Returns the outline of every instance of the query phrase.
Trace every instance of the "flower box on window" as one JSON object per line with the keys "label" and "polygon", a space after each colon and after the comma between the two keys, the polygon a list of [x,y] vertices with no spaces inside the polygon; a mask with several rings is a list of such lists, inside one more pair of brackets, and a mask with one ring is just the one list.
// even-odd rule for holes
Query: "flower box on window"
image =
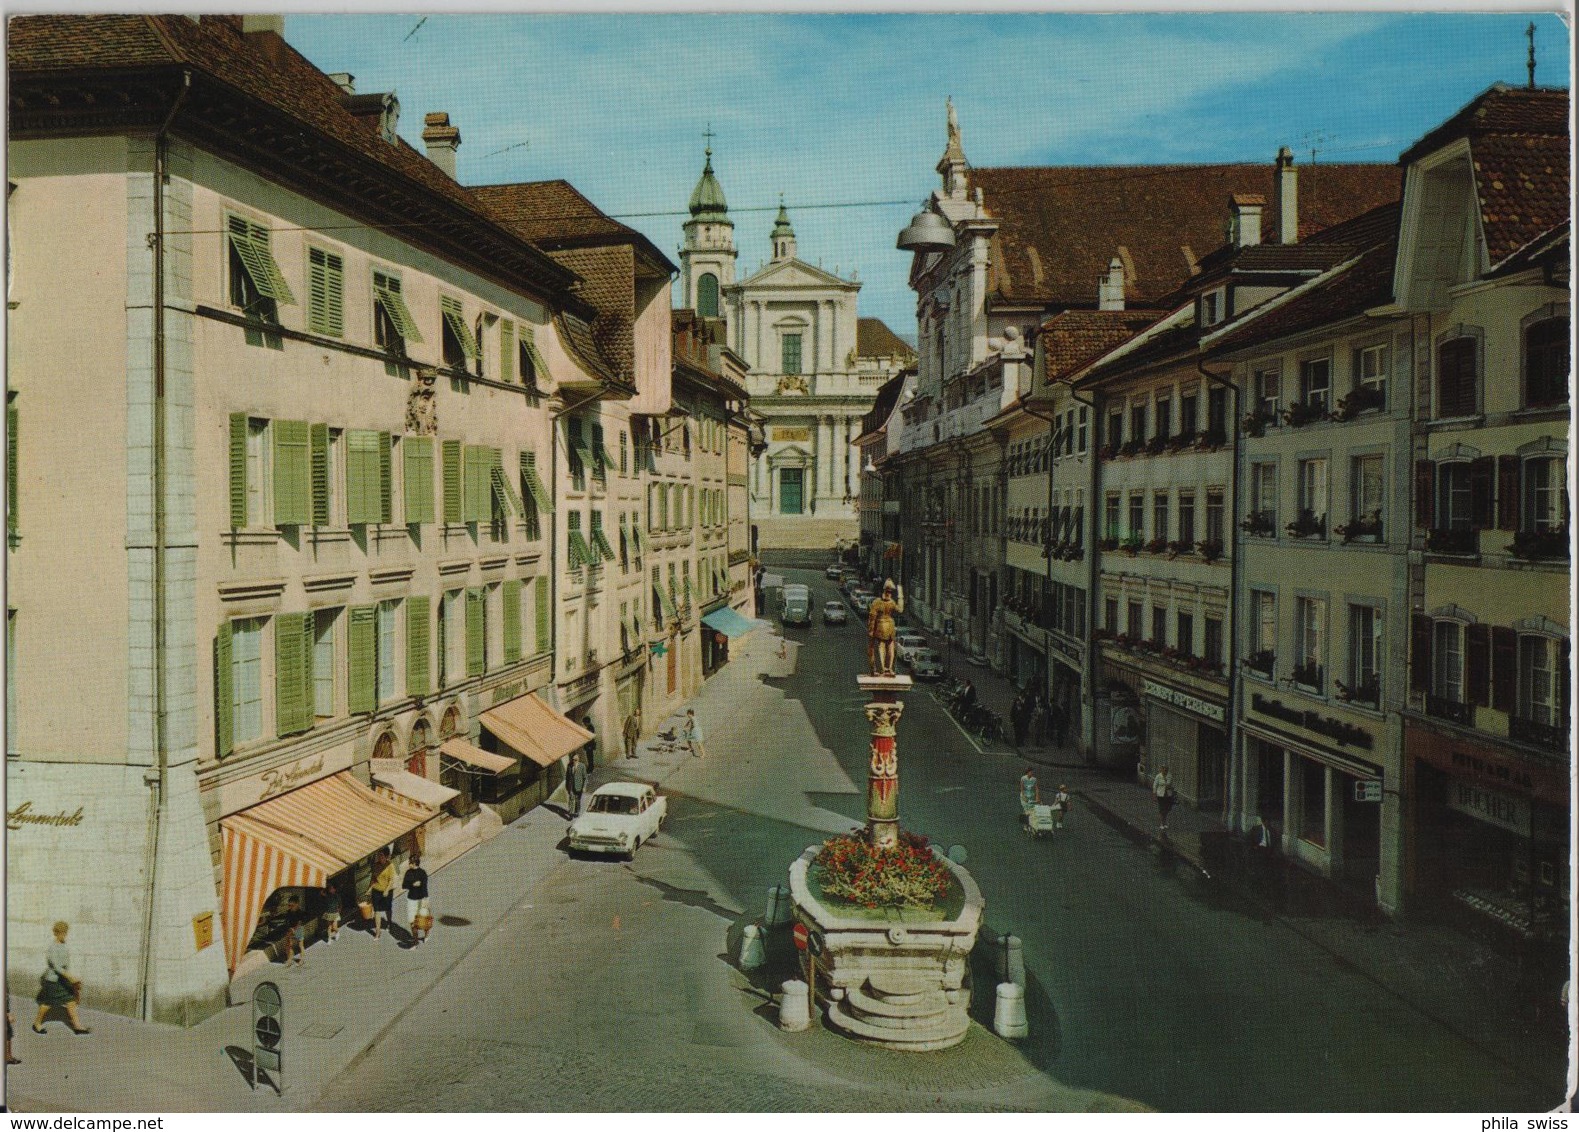
{"label": "flower box on window", "polygon": [[1108,552],[1116,551],[1119,547],[1120,543],[1119,539],[1115,537],[1101,538],[1099,545],[1101,550]]}
{"label": "flower box on window", "polygon": [[1154,554],[1159,554],[1165,552],[1169,545],[1167,540],[1162,538],[1155,538],[1146,543],[1144,548],[1147,553]]}
{"label": "flower box on window", "polygon": [[1131,439],[1123,444],[1119,449],[1118,455],[1124,457],[1131,457],[1136,455],[1143,451],[1145,442],[1139,439]]}
{"label": "flower box on window", "polygon": [[1199,433],[1194,445],[1197,450],[1214,450],[1224,447],[1227,442],[1226,431],[1219,429],[1211,429]]}
{"label": "flower box on window", "polygon": [[1169,451],[1176,453],[1193,446],[1198,446],[1200,434],[1195,431],[1182,432],[1169,439],[1168,444]]}
{"label": "flower box on window", "polygon": [[1429,531],[1426,537],[1425,550],[1430,553],[1449,555],[1476,555],[1479,551],[1478,531],[1471,529],[1459,529],[1437,528]]}
{"label": "flower box on window", "polygon": [[1348,523],[1335,528],[1333,532],[1340,536],[1345,545],[1364,539],[1375,542],[1381,541],[1382,531],[1382,520],[1379,512],[1372,512],[1365,516],[1352,520]]}
{"label": "flower box on window", "polygon": [[1243,417],[1241,424],[1242,430],[1252,437],[1261,437],[1267,427],[1276,425],[1277,421],[1275,414],[1257,409]]}
{"label": "flower box on window", "polygon": [[1121,544],[1119,548],[1132,557],[1136,556],[1144,546],[1144,539],[1139,535],[1133,535],[1126,538]]}
{"label": "flower box on window", "polygon": [[1267,537],[1275,537],[1275,525],[1272,513],[1264,510],[1250,512],[1241,523],[1241,529],[1252,536]]}
{"label": "flower box on window", "polygon": [[1196,543],[1195,551],[1205,562],[1214,562],[1222,557],[1225,549],[1224,544],[1220,541],[1209,540]]}
{"label": "flower box on window", "polygon": [[1351,420],[1361,412],[1385,408],[1385,394],[1383,390],[1370,385],[1359,385],[1349,395],[1339,401],[1333,414],[1333,419],[1341,421]]}
{"label": "flower box on window", "polygon": [[1352,687],[1339,680],[1333,681],[1339,701],[1365,704],[1375,707],[1379,704],[1380,690],[1379,676],[1373,673]]}
{"label": "flower box on window", "polygon": [[1148,441],[1145,448],[1147,455],[1160,455],[1169,447],[1169,438],[1165,436],[1155,436]]}
{"label": "flower box on window", "polygon": [[1513,542],[1507,549],[1515,557],[1528,560],[1555,559],[1567,559],[1570,555],[1569,535],[1566,527],[1558,530],[1546,531],[1530,531],[1522,530],[1515,533]]}
{"label": "flower box on window", "polygon": [[1110,444],[1102,447],[1099,452],[1100,458],[1105,461],[1110,461],[1117,458],[1120,453],[1120,446],[1115,444]]}
{"label": "flower box on window", "polygon": [[1167,548],[1168,555],[1170,559],[1175,558],[1182,554],[1189,554],[1193,551],[1194,546],[1190,541],[1168,541]]}
{"label": "flower box on window", "polygon": [[1273,676],[1275,668],[1275,653],[1271,650],[1261,650],[1250,653],[1245,660],[1246,666],[1269,679]]}
{"label": "flower box on window", "polygon": [[1294,666],[1291,672],[1291,678],[1295,684],[1318,691],[1323,685],[1322,666],[1313,662],[1303,664]]}
{"label": "flower box on window", "polygon": [[1309,509],[1302,509],[1295,520],[1287,524],[1285,529],[1290,536],[1298,538],[1324,538],[1326,534],[1326,519],[1324,515],[1318,516]]}
{"label": "flower box on window", "polygon": [[1300,427],[1307,424],[1327,420],[1329,415],[1326,409],[1321,406],[1302,401],[1295,402],[1283,411],[1283,420],[1291,427]]}

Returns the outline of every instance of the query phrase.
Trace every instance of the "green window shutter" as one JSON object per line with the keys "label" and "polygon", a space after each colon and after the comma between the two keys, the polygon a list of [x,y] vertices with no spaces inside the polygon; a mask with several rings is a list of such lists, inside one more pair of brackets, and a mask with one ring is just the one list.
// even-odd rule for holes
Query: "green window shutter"
{"label": "green window shutter", "polygon": [[520,455],[521,476],[526,490],[532,497],[540,513],[552,513],[553,507],[552,502],[536,469],[536,453],[523,451]]}
{"label": "green window shutter", "polygon": [[550,622],[549,585],[547,577],[539,576],[535,581],[535,592],[534,601],[535,609],[536,653],[540,655],[548,652],[550,647]]}
{"label": "green window shutter", "polygon": [[215,669],[215,683],[216,758],[223,757],[233,749],[233,715],[232,626],[228,620],[219,625],[214,645]]}
{"label": "green window shutter", "polygon": [[378,437],[378,486],[379,492],[378,505],[379,523],[392,523],[392,435],[387,432],[379,432]]}
{"label": "green window shutter", "polygon": [[309,284],[308,327],[311,332],[339,338],[343,333],[343,261],[341,257],[315,247],[309,247]]}
{"label": "green window shutter", "polygon": [[407,524],[432,523],[435,517],[434,506],[433,441],[431,437],[408,436],[402,439],[404,454],[404,516]]}
{"label": "green window shutter", "polygon": [[314,666],[315,644],[315,614],[309,611],[301,615],[301,634],[303,663],[300,670],[300,682],[303,717],[303,730],[311,729],[316,722],[315,703],[315,671]]}
{"label": "green window shutter", "polygon": [[466,592],[466,663],[468,676],[482,675],[485,670],[485,610],[486,590],[480,587],[469,587]]}
{"label": "green window shutter", "polygon": [[401,292],[399,278],[374,273],[375,299],[383,308],[399,334],[408,344],[424,342],[415,320],[404,302]]}
{"label": "green window shutter", "polygon": [[[430,681],[431,634],[430,629],[430,600],[427,596],[415,597],[407,598],[407,691],[413,695],[426,695],[433,691]],[[431,511],[431,491],[429,491],[429,503]]]}
{"label": "green window shutter", "polygon": [[230,524],[233,529],[245,528],[247,519],[246,480],[247,448],[247,415],[243,413],[230,413],[229,418],[229,456]]}
{"label": "green window shutter", "polygon": [[307,422],[280,420],[273,422],[274,517],[276,525],[306,525],[311,517],[309,428]]}
{"label": "green window shutter", "polygon": [[494,496],[500,511],[507,516],[512,513],[525,517],[525,507],[522,499],[505,475],[501,465],[496,463],[491,466],[490,473]]}
{"label": "green window shutter", "polygon": [[500,319],[500,359],[499,380],[506,383],[512,383],[516,377],[516,357],[515,322],[509,319]]}
{"label": "green window shutter", "polygon": [[312,524],[320,527],[327,526],[330,520],[329,447],[329,429],[327,424],[314,423],[310,426],[309,435]]}
{"label": "green window shutter", "polygon": [[377,661],[376,606],[352,606],[348,612],[349,658],[349,708],[352,713],[373,712],[377,705],[376,691]]}
{"label": "green window shutter", "polygon": [[347,522],[352,524],[381,522],[380,478],[382,437],[388,436],[372,430],[349,430],[345,433],[347,468]]}
{"label": "green window shutter", "polygon": [[445,322],[461,344],[465,356],[469,359],[476,360],[480,352],[477,341],[470,326],[466,322],[460,300],[447,296],[440,296],[441,311]]}
{"label": "green window shutter", "polygon": [[517,662],[522,658],[521,603],[522,582],[518,580],[506,580],[502,586],[502,612],[504,661],[508,664]]}
{"label": "green window shutter", "polygon": [[250,223],[242,218],[233,216],[229,220],[229,236],[254,285],[260,293],[281,303],[295,304],[294,296],[278,267],[270,249],[268,228]]}
{"label": "green window shutter", "polygon": [[304,678],[311,656],[310,640],[304,635],[303,622],[308,615],[300,613],[278,614],[275,618],[275,672],[277,733],[282,737],[310,729],[312,721],[310,702],[307,698],[308,683]]}
{"label": "green window shutter", "polygon": [[546,379],[549,372],[547,364],[535,344],[535,334],[533,328],[522,326],[519,331],[519,338],[527,353],[539,381]]}
{"label": "green window shutter", "polygon": [[485,477],[484,451],[480,446],[466,445],[463,449],[464,522],[487,522],[484,512],[488,501],[483,492],[489,490]]}
{"label": "green window shutter", "polygon": [[14,538],[18,532],[18,412],[14,397],[8,397],[6,422],[7,438],[7,524],[8,534]]}
{"label": "green window shutter", "polygon": [[443,521],[448,524],[458,524],[465,521],[463,488],[462,444],[458,441],[444,439],[441,443],[443,494]]}

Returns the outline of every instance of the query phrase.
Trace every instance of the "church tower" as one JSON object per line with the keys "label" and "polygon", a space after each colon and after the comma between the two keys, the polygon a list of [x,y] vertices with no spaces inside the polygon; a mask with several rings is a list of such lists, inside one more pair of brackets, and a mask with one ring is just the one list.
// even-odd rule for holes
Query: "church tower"
{"label": "church tower", "polygon": [[772,261],[776,262],[795,259],[797,252],[796,238],[781,196],[781,204],[771,233],[772,249]]}
{"label": "church tower", "polygon": [[733,223],[730,219],[724,194],[713,172],[710,143],[706,148],[704,170],[689,200],[690,219],[683,225],[684,243],[680,253],[682,287],[681,306],[696,310],[701,317],[720,318],[726,316],[721,292],[734,283],[736,252],[733,237]]}

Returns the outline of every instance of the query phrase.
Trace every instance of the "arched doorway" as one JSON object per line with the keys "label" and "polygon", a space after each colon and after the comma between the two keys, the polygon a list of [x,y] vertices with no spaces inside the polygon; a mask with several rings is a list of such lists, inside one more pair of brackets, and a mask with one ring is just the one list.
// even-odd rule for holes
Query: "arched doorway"
{"label": "arched doorway", "polygon": [[406,768],[410,773],[424,778],[428,777],[427,770],[428,752],[431,745],[431,729],[426,719],[419,719],[413,726],[409,743],[406,764]]}

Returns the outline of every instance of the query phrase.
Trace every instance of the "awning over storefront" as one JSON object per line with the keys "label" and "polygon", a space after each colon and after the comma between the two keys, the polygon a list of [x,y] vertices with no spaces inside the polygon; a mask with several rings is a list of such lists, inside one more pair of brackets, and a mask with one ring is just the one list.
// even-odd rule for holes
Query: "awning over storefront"
{"label": "awning over storefront", "polygon": [[744,617],[730,607],[725,606],[702,617],[703,624],[732,638],[740,637],[763,626],[764,622]]}
{"label": "awning over storefront", "polygon": [[444,741],[440,748],[441,754],[466,764],[478,770],[496,774],[508,771],[516,765],[517,760],[511,757],[487,752],[459,738],[452,738]]}
{"label": "awning over storefront", "polygon": [[433,808],[440,807],[458,795],[458,791],[406,770],[397,760],[389,760],[394,766],[384,767],[377,765],[387,760],[372,760],[371,777],[376,786],[384,787],[403,797]]}
{"label": "awning over storefront", "polygon": [[547,767],[594,739],[593,733],[576,724],[552,708],[533,692],[486,710],[481,717],[482,724],[511,747],[542,767]]}
{"label": "awning over storefront", "polygon": [[324,887],[330,876],[361,860],[435,816],[435,808],[374,792],[344,771],[286,793],[221,820],[224,872],[223,912],[228,968],[233,972],[243,956],[268,896],[282,886]]}

